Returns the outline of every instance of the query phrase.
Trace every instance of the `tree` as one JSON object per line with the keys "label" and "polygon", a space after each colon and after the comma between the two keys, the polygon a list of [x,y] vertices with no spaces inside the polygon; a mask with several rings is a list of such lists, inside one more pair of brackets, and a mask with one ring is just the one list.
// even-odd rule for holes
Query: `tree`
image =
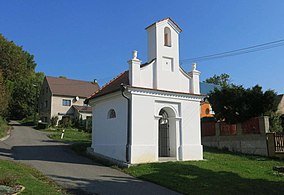
{"label": "tree", "polygon": [[0,70],[0,116],[6,115],[5,114],[7,110],[8,105],[8,101],[6,93],[6,89],[4,83],[4,81],[1,69]]}
{"label": "tree", "polygon": [[276,94],[274,91],[270,90],[263,92],[261,86],[257,85],[251,88],[246,89],[241,86],[233,85],[225,86],[220,89],[215,88],[213,92],[210,93],[208,99],[215,113],[215,118],[218,120],[224,120],[228,123],[235,123],[242,122],[252,117],[257,117],[268,113],[273,111],[275,98],[276,98]]}
{"label": "tree", "polygon": [[228,74],[224,73],[220,75],[216,75],[216,74],[212,77],[206,79],[205,81],[206,83],[210,83],[218,85],[222,87],[225,87],[230,85],[230,76]]}
{"label": "tree", "polygon": [[33,114],[35,110],[36,98],[37,100],[36,93],[37,89],[35,86],[39,87],[43,79],[42,73],[36,73],[35,70],[36,64],[34,60],[34,56],[23,50],[23,48],[18,46],[11,41],[8,41],[5,37],[0,34],[0,70],[2,70],[3,79],[5,90],[6,98],[8,102],[8,107],[6,115],[11,118],[20,119],[28,116]]}

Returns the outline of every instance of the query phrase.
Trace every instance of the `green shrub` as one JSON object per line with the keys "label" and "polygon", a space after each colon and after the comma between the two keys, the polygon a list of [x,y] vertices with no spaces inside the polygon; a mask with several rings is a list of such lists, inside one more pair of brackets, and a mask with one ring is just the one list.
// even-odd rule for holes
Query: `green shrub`
{"label": "green shrub", "polygon": [[51,126],[53,127],[57,126],[58,118],[59,120],[58,116],[53,116],[51,119]]}
{"label": "green shrub", "polygon": [[282,120],[280,115],[274,112],[270,112],[269,115],[269,126],[270,126],[269,128],[270,132],[281,132],[283,131],[282,124]]}
{"label": "green shrub", "polygon": [[79,130],[83,130],[84,132],[91,133],[92,131],[92,117],[87,117],[86,119],[82,119],[82,115],[79,120],[78,118],[74,120],[74,127],[78,128]]}
{"label": "green shrub", "polygon": [[59,127],[64,128],[70,128],[74,127],[74,120],[73,120],[69,117],[62,117],[62,118],[59,122]]}

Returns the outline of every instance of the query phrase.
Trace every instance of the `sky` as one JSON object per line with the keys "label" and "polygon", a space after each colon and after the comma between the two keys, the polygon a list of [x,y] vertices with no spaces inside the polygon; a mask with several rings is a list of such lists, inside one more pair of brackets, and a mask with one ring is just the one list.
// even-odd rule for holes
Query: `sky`
{"label": "sky", "polygon": [[[0,33],[8,39],[23,47],[27,51],[34,55],[37,64],[36,71],[41,72],[49,76],[66,76],[67,78],[91,81],[97,79],[100,85],[104,85],[108,81],[128,68],[127,61],[132,57],[132,50],[137,50],[139,59],[145,64],[147,57],[147,34],[145,27],[161,19],[168,17],[172,18],[183,30],[180,36],[180,59],[184,62],[181,66],[188,72],[191,68],[191,62],[185,61],[187,59],[219,53],[284,39],[284,0],[184,0],[145,0],[141,1],[127,0],[47,0],[0,0]],[[283,79],[284,75],[284,46],[266,50],[218,59],[197,62],[197,68],[201,73],[200,81],[212,76],[226,73],[230,75],[232,83],[248,88],[258,84],[262,86],[264,90],[272,89],[280,94],[284,93]]]}

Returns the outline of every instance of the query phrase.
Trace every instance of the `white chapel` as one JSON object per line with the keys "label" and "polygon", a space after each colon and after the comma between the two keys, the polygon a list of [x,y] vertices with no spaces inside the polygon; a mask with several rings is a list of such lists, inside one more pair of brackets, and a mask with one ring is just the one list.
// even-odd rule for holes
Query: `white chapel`
{"label": "white chapel", "polygon": [[148,58],[147,63],[142,64],[137,55],[137,51],[133,51],[132,59],[128,60],[129,69],[116,77],[95,93],[87,100],[92,107],[93,118],[92,139],[91,151],[97,155],[129,164],[133,164],[171,160],[183,161],[188,160],[203,160],[203,148],[201,144],[200,117],[200,102],[204,96],[200,94],[199,79],[200,72],[196,68],[194,63],[189,73],[185,72],[179,65],[179,35],[182,30],[172,19],[166,18],[151,25],[146,28],[148,35]]}

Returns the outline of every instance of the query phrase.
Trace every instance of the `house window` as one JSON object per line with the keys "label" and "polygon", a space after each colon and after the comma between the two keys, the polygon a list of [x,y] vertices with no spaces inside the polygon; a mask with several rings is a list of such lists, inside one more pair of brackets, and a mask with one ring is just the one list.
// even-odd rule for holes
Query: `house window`
{"label": "house window", "polygon": [[108,119],[115,118],[116,118],[116,113],[114,109],[110,109],[108,113],[107,119],[108,117]]}
{"label": "house window", "polygon": [[171,47],[171,32],[169,28],[167,27],[165,27],[164,30],[164,45],[170,47]]}
{"label": "house window", "polygon": [[71,100],[69,100],[63,99],[62,101],[62,105],[65,106],[70,106],[71,104]]}

